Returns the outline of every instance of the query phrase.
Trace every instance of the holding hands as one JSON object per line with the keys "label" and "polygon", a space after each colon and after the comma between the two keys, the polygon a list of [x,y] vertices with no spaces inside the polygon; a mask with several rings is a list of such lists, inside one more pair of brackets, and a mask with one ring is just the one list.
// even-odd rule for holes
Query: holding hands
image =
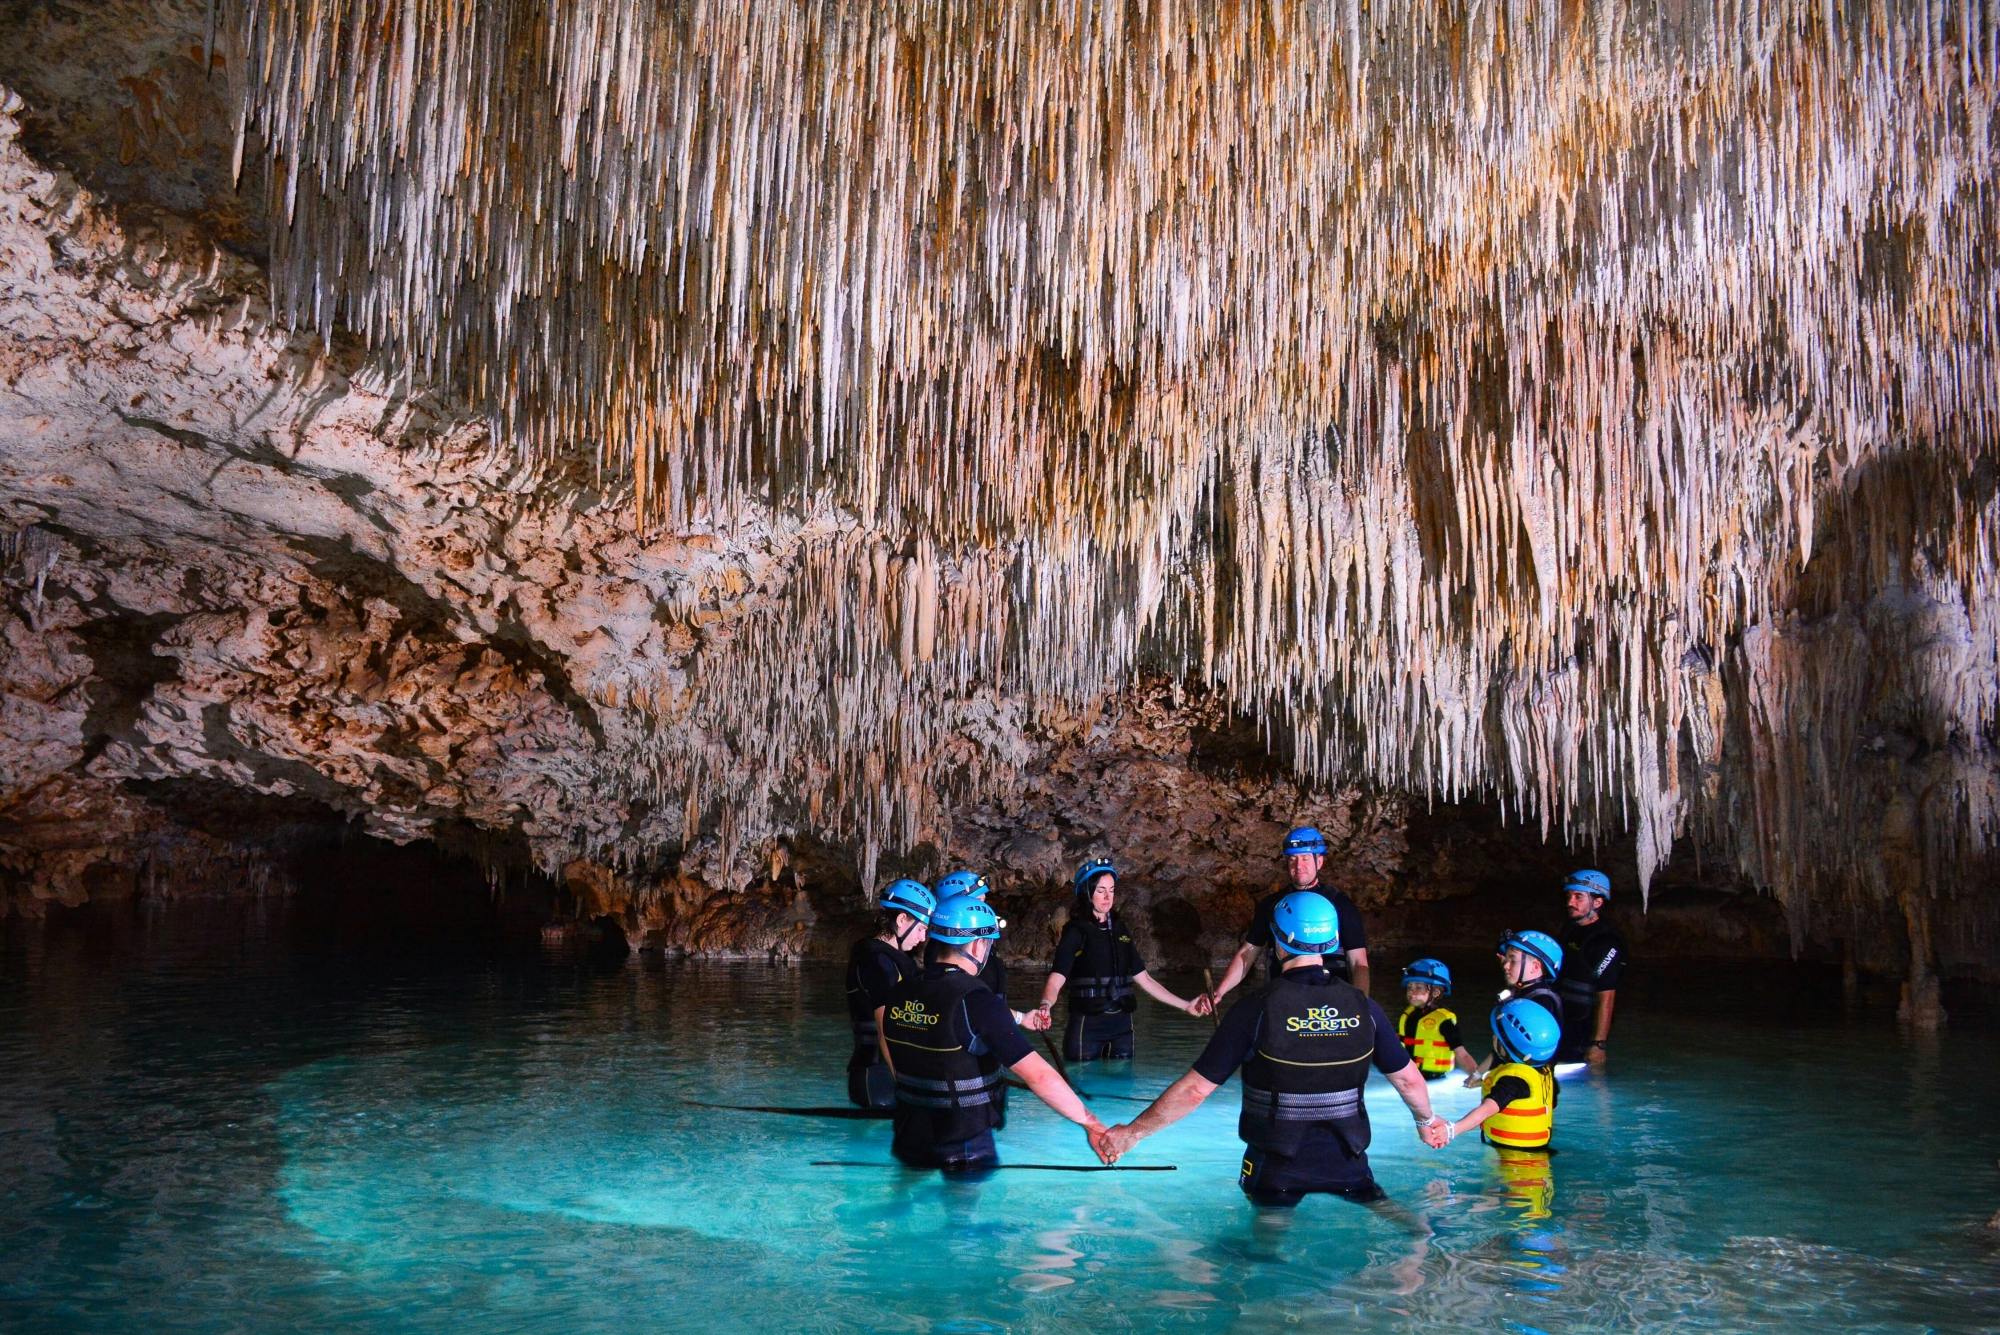
{"label": "holding hands", "polygon": [[1424,1144],[1435,1150],[1444,1148],[1455,1138],[1456,1130],[1455,1124],[1434,1113],[1429,1120],[1418,1124],[1418,1133]]}
{"label": "holding hands", "polygon": [[1050,1008],[1046,1003],[1039,1007],[1021,1014],[1018,1021],[1021,1028],[1032,1032],[1047,1031],[1052,1027],[1052,1017]]}
{"label": "holding hands", "polygon": [[1142,1137],[1129,1124],[1106,1128],[1101,1125],[1090,1133],[1090,1141],[1092,1149],[1106,1166],[1112,1165]]}
{"label": "holding hands", "polygon": [[1215,999],[1211,994],[1203,993],[1197,995],[1187,1004],[1186,1013],[1199,1017],[1211,1015],[1214,1011],[1216,1006]]}

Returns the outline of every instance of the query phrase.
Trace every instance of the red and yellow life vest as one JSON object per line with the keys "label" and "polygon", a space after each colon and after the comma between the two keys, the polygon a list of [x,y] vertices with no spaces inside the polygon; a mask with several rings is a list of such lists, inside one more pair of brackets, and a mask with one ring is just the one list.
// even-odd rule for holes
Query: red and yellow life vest
{"label": "red and yellow life vest", "polygon": [[1398,1032],[1405,1047],[1426,1076],[1442,1074],[1452,1069],[1454,1063],[1453,1050],[1442,1036],[1442,1026],[1447,1022],[1455,1022],[1457,1016],[1451,1011],[1442,1007],[1420,1013],[1415,1007],[1406,1007],[1398,1021]]}
{"label": "red and yellow life vest", "polygon": [[1482,1093],[1489,1098],[1498,1080],[1509,1075],[1525,1080],[1531,1094],[1503,1106],[1481,1126],[1482,1136],[1489,1144],[1515,1148],[1537,1148],[1549,1145],[1552,1130],[1555,1082],[1552,1073],[1519,1063],[1505,1063],[1490,1070],[1482,1083]]}

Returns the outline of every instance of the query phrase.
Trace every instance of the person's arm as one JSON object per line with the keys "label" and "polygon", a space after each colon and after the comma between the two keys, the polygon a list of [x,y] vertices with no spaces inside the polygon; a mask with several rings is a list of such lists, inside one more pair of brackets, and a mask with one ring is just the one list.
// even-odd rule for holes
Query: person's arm
{"label": "person's arm", "polygon": [[1470,1074],[1478,1070],[1478,1062],[1463,1045],[1453,1048],[1454,1069]]}
{"label": "person's arm", "polygon": [[884,1024],[887,1008],[885,1004],[875,1007],[874,1016],[877,1035],[878,1049],[885,1065],[889,1067],[892,1076],[896,1073],[884,1029]]}
{"label": "person's arm", "polygon": [[1517,1099],[1526,1097],[1532,1092],[1526,1081],[1507,1075],[1496,1082],[1493,1092],[1472,1110],[1450,1125],[1448,1139],[1477,1128],[1507,1104]]}
{"label": "person's arm", "polygon": [[1418,1064],[1412,1062],[1386,1077],[1402,1099],[1420,1128],[1426,1128],[1441,1121],[1433,1111],[1426,1082]]}
{"label": "person's arm", "polygon": [[1080,1098],[1048,1062],[1037,1053],[1031,1051],[1009,1066],[1010,1070],[1021,1079],[1034,1094],[1061,1116],[1083,1127],[1095,1137],[1106,1130],[1104,1124],[1084,1106]]}
{"label": "person's arm", "polygon": [[1594,1064],[1601,1064],[1606,1060],[1608,1040],[1610,1034],[1615,1006],[1616,989],[1599,991],[1595,999],[1592,1018],[1592,1030],[1593,1040],[1588,1049],[1588,1060]]}
{"label": "person's arm", "polygon": [[1148,995],[1159,1002],[1180,1011],[1187,1012],[1191,1010],[1193,1002],[1184,1000],[1151,977],[1147,971],[1141,970],[1133,975],[1133,982]]}
{"label": "person's arm", "polygon": [[1112,1164],[1140,1140],[1182,1119],[1202,1103],[1219,1086],[1191,1069],[1172,1084],[1130,1123],[1110,1128],[1101,1135],[1093,1136],[1093,1144],[1106,1164]]}
{"label": "person's arm", "polygon": [[1351,984],[1365,994],[1369,991],[1370,971],[1366,947],[1362,947],[1345,951],[1349,963]]}
{"label": "person's arm", "polygon": [[1038,1009],[1044,1012],[1050,1011],[1066,982],[1066,974],[1052,970],[1047,977]]}
{"label": "person's arm", "polygon": [[1222,978],[1211,995],[1211,1001],[1216,1004],[1239,984],[1254,964],[1262,948],[1250,941],[1244,941],[1232,958]]}

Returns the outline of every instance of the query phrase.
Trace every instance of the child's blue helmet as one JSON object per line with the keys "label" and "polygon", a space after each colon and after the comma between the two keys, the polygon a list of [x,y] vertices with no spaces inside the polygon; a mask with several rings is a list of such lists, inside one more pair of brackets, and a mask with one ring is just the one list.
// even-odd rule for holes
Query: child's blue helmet
{"label": "child's blue helmet", "polygon": [[1452,984],[1448,967],[1440,961],[1429,957],[1415,960],[1403,970],[1402,980],[1405,985],[1413,983],[1424,984],[1439,988],[1445,996],[1450,993]]}
{"label": "child's blue helmet", "polygon": [[1491,1027],[1496,1042],[1503,1051],[1517,1061],[1532,1065],[1544,1064],[1552,1058],[1560,1044],[1561,1034],[1560,1024],[1548,1010],[1537,1002],[1524,998],[1515,998],[1504,1003],[1492,1012]]}
{"label": "child's blue helmet", "polygon": [[1553,977],[1560,971],[1563,955],[1562,947],[1552,937],[1540,931],[1528,930],[1509,934],[1505,941],[1505,949],[1517,950],[1537,960],[1548,976]]}

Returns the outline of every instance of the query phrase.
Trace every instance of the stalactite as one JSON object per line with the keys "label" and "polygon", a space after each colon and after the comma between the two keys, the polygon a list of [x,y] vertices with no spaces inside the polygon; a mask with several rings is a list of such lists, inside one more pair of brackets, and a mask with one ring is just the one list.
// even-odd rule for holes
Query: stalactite
{"label": "stalactite", "polygon": [[[325,337],[350,328],[416,376],[457,385],[531,463],[586,457],[631,488],[639,523],[675,528],[775,509],[837,516],[758,611],[718,630],[690,679],[633,703],[655,726],[605,763],[648,773],[692,839],[720,813],[724,846],[781,802],[875,850],[933,827],[943,806],[1007,780],[1006,700],[1037,710],[1087,708],[1150,667],[1216,686],[1290,746],[1306,780],[1353,775],[1450,798],[1485,791],[1545,830],[1636,832],[1642,885],[1690,821],[1739,832],[1745,868],[1802,906],[1820,879],[1856,878],[1859,841],[1828,848],[1823,818],[1855,814],[1850,728],[1902,699],[1973,752],[1993,745],[1996,519],[1989,495],[1995,423],[1994,8],[1933,0],[1864,9],[1779,0],[1713,6],[1418,3],[1277,6],[870,3],[234,0],[223,30],[245,79],[243,130],[268,158],[279,310]],[[1959,876],[1998,839],[1991,763],[1970,761],[1927,789],[1919,821],[1929,875]],[[1877,682],[1864,609],[1899,589],[1965,615],[1959,648]],[[1937,522],[1922,534],[1839,503],[1894,460],[1922,460],[1894,505]]]}

